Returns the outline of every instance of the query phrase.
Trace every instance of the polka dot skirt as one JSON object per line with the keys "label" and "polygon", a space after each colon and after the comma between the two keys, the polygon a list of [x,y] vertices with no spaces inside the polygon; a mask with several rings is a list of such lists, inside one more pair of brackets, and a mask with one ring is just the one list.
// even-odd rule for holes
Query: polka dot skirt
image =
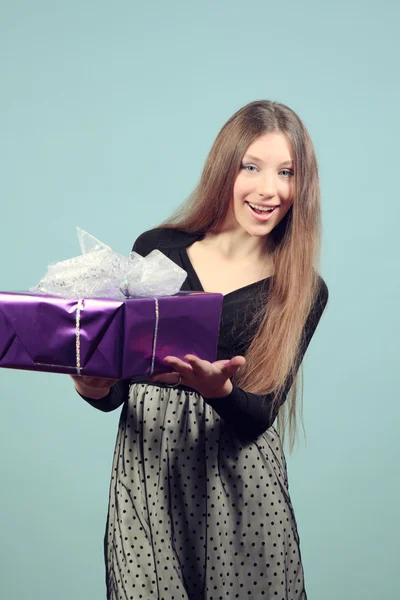
{"label": "polka dot skirt", "polygon": [[306,600],[297,529],[288,491],[286,464],[279,437],[273,427],[252,442],[244,443],[197,393],[134,383],[130,390],[129,400],[122,410],[114,457],[105,543],[107,600],[209,600],[242,599]]}

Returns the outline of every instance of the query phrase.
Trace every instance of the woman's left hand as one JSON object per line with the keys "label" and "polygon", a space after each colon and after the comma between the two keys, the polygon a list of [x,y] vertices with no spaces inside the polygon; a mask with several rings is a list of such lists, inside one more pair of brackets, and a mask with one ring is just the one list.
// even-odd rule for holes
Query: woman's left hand
{"label": "woman's left hand", "polygon": [[242,356],[236,356],[229,360],[220,360],[213,363],[200,359],[193,355],[185,355],[185,362],[176,357],[168,356],[163,361],[174,370],[173,372],[151,376],[149,381],[154,382],[160,381],[169,384],[180,383],[192,388],[205,398],[221,398],[230,394],[233,388],[230,378],[234,376],[241,366],[245,364],[245,358]]}

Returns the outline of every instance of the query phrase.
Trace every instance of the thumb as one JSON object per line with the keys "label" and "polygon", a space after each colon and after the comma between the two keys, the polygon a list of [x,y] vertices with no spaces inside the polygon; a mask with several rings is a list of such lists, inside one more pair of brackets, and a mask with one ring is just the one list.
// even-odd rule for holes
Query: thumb
{"label": "thumb", "polygon": [[244,357],[242,356],[235,356],[222,367],[222,372],[229,378],[236,374],[240,367],[244,365],[246,361]]}

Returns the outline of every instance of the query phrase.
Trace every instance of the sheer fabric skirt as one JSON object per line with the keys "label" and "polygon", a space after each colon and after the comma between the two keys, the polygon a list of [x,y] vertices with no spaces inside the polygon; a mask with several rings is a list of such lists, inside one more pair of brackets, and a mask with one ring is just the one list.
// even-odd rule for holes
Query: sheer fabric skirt
{"label": "sheer fabric skirt", "polygon": [[297,526],[289,495],[285,460],[279,436],[273,427],[252,442],[242,442],[234,432],[197,393],[145,384],[132,384],[130,395],[122,410],[114,455],[105,541],[107,600],[195,600],[250,599],[306,600]]}

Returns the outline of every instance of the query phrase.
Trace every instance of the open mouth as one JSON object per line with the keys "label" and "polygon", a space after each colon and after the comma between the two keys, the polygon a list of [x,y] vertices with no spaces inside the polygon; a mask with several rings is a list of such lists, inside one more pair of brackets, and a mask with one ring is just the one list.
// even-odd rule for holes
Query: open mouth
{"label": "open mouth", "polygon": [[265,221],[269,220],[269,219],[279,206],[273,206],[269,207],[265,206],[261,207],[258,205],[252,204],[248,202],[246,202],[247,205],[251,211],[253,215],[257,217],[259,221],[260,220]]}

